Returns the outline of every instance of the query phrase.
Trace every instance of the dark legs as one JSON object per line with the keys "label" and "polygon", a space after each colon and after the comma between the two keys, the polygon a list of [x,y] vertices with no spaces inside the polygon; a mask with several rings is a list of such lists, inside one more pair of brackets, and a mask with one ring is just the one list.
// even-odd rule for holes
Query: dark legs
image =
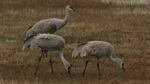
{"label": "dark legs", "polygon": [[54,73],[53,70],[53,64],[50,58],[49,62],[51,66],[51,73],[53,74]]}
{"label": "dark legs", "polygon": [[97,61],[97,65],[98,75],[100,75],[99,63],[98,59]]}
{"label": "dark legs", "polygon": [[[100,69],[99,64],[99,60],[97,60],[97,65],[98,75],[100,75],[100,70],[99,67]],[[86,68],[89,61],[87,60],[85,63],[85,67],[83,73],[83,77],[85,74]]]}
{"label": "dark legs", "polygon": [[89,61],[87,60],[85,63],[85,67],[83,73],[83,77],[85,74],[86,68]]}
{"label": "dark legs", "polygon": [[41,54],[42,55],[38,58],[38,62],[36,66],[36,70],[34,75],[36,76],[37,75],[37,71],[42,58],[44,55],[43,50]]}
{"label": "dark legs", "polygon": [[122,68],[123,72],[125,70],[124,66],[124,63],[122,63]]}
{"label": "dark legs", "polygon": [[[44,58],[44,54],[47,58],[48,56],[47,51],[42,50],[41,56],[38,58],[38,62],[36,66],[36,70],[34,75],[36,76],[37,74],[38,68],[42,58],[43,56]],[[53,62],[52,63],[51,59],[49,59],[49,64],[51,65],[51,69],[52,71],[51,71],[53,75]]]}
{"label": "dark legs", "polygon": [[[50,57],[49,59],[49,63],[51,67],[51,73],[53,74],[54,73],[53,70],[53,63]],[[48,57],[48,53],[46,53],[46,57]]]}

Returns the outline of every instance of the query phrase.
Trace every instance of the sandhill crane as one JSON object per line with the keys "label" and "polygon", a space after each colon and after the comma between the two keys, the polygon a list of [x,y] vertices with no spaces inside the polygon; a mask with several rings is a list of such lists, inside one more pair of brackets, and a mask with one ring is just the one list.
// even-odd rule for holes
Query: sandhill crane
{"label": "sandhill crane", "polygon": [[64,19],[53,18],[47,19],[42,20],[29,27],[25,32],[24,37],[24,45],[22,49],[23,50],[27,47],[31,46],[30,45],[31,39],[35,36],[40,33],[48,33],[52,34],[56,32],[56,31],[60,29],[65,25],[66,25],[70,16],[70,12],[74,11],[74,10],[69,4],[67,7],[66,5],[65,11],[65,15]]}
{"label": "sandhill crane", "polygon": [[112,45],[110,43],[103,41],[90,41],[90,42],[79,44],[78,47],[75,48],[72,53],[72,57],[76,58],[76,57],[80,56],[82,57],[86,57],[87,59],[85,65],[84,71],[83,72],[83,76],[85,75],[85,71],[88,63],[91,58],[96,58],[97,63],[98,75],[100,75],[99,68],[99,59],[102,57],[106,57],[108,58],[113,62],[117,64],[124,70],[124,64],[122,59],[118,58],[113,58],[112,55]]}
{"label": "sandhill crane", "polygon": [[[64,52],[65,40],[60,36],[52,34],[48,34],[44,33],[45,34],[39,34],[32,39],[30,49],[32,50],[36,48],[40,48],[42,52],[40,57],[39,58],[38,63],[36,67],[36,70],[35,75],[36,75],[40,61],[41,61],[42,57],[44,57],[44,53],[45,54],[47,58],[47,53],[53,51],[58,51],[59,53],[59,57],[61,58],[61,62],[62,61],[65,68],[68,73],[70,74],[71,65],[64,57]],[[53,64],[50,58],[49,62],[51,66],[52,72],[53,74],[53,68],[52,64]]]}

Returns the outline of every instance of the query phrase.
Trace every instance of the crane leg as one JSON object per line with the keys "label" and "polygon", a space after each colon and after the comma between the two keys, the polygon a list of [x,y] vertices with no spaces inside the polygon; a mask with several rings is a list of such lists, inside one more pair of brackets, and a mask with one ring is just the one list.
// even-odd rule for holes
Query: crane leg
{"label": "crane leg", "polygon": [[53,63],[51,59],[50,58],[49,62],[51,66],[51,73],[54,74],[53,69]]}
{"label": "crane leg", "polygon": [[87,60],[86,59],[84,71],[83,72],[83,76],[85,76],[85,73],[87,65],[89,61]]}
{"label": "crane leg", "polygon": [[99,63],[98,59],[97,61],[97,65],[98,75],[100,75]]}
{"label": "crane leg", "polygon": [[42,57],[44,57],[44,53],[42,52],[41,56],[38,58],[38,62],[36,66],[36,70],[34,74],[36,77],[38,69],[38,68],[41,61]]}
{"label": "crane leg", "polygon": [[48,52],[45,52],[45,57],[48,57]]}
{"label": "crane leg", "polygon": [[[51,67],[51,73],[53,74],[54,73],[53,70],[53,63],[50,57],[49,58],[49,63]],[[46,57],[48,57],[48,52],[46,52]]]}
{"label": "crane leg", "polygon": [[124,71],[125,70],[124,66],[124,62],[122,65],[122,70]]}

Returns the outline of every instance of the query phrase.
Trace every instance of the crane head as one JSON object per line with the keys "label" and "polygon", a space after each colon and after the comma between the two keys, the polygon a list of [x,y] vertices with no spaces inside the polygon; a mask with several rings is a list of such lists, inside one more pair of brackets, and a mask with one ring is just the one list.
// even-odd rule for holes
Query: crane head
{"label": "crane head", "polygon": [[71,74],[71,70],[72,66],[71,64],[69,68],[68,66],[68,74],[72,75]]}
{"label": "crane head", "polygon": [[72,12],[73,11],[74,13],[75,9],[70,5],[69,5],[65,8],[68,10]]}

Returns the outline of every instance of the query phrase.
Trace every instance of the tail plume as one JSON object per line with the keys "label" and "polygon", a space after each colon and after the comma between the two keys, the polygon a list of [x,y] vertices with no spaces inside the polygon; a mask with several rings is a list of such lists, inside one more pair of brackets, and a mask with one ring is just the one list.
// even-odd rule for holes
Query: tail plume
{"label": "tail plume", "polygon": [[77,58],[78,56],[85,57],[87,55],[86,46],[79,46],[73,50],[72,55],[73,58]]}

